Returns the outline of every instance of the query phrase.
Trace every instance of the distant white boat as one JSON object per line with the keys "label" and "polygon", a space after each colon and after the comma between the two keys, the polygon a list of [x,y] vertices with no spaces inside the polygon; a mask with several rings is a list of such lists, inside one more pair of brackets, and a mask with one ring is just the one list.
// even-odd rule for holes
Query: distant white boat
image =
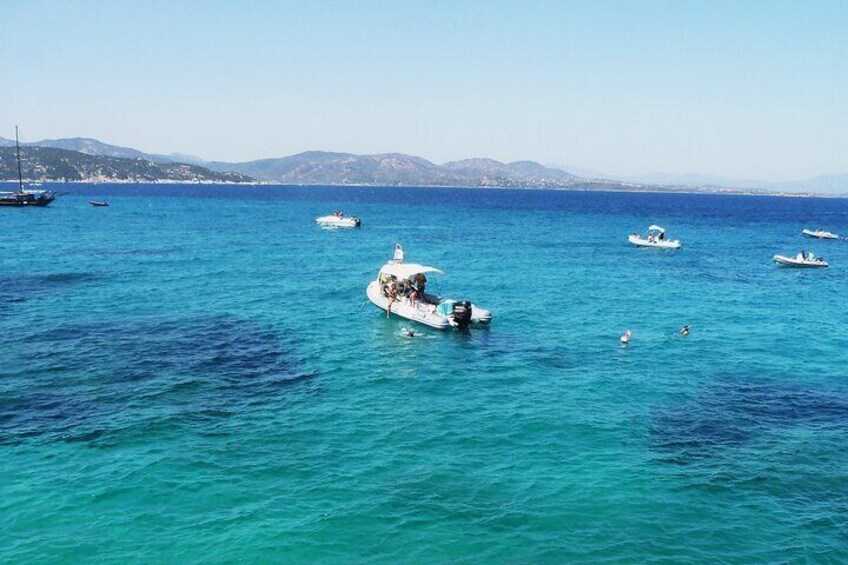
{"label": "distant white boat", "polygon": [[361,220],[353,215],[346,217],[340,213],[319,217],[314,221],[323,227],[344,228],[356,228],[361,227]]}
{"label": "distant white boat", "polygon": [[671,240],[665,239],[665,229],[657,225],[651,225],[645,233],[641,235],[634,233],[628,237],[628,241],[632,244],[638,247],[647,247],[671,249],[678,249],[682,246],[679,240]]}
{"label": "distant white boat", "polygon": [[773,260],[780,266],[799,268],[821,268],[830,266],[823,258],[815,257],[812,253],[801,251],[795,257],[790,257],[779,255],[774,255]]}
{"label": "distant white boat", "polygon": [[802,230],[802,235],[805,237],[821,239],[838,239],[838,235],[831,232],[819,229],[820,230],[810,230],[806,228]]}

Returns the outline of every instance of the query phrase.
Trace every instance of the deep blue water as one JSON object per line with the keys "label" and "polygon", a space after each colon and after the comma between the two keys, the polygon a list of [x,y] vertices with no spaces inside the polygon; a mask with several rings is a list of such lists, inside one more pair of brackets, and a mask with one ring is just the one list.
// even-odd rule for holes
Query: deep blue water
{"label": "deep blue water", "polygon": [[[802,240],[802,227],[821,227],[848,235],[848,200],[727,196],[459,189],[74,185],[49,209],[0,209],[3,243],[0,268],[0,562],[234,562],[423,563],[848,562],[848,242]],[[365,301],[364,289],[400,241],[409,261],[436,265],[447,272],[429,287],[482,304],[496,314],[492,327],[464,334],[423,329],[414,340],[403,337],[404,320],[388,319]],[[657,222],[685,244],[679,252],[634,249],[625,237]],[[805,248],[830,260],[831,268],[807,271],[776,268],[770,257]],[[338,208],[359,215],[364,223],[359,231],[322,231],[312,219]],[[621,348],[617,338],[628,327],[634,333],[631,345]],[[91,198],[106,198],[112,207],[92,208]],[[688,339],[677,334],[683,324],[693,324]]]}

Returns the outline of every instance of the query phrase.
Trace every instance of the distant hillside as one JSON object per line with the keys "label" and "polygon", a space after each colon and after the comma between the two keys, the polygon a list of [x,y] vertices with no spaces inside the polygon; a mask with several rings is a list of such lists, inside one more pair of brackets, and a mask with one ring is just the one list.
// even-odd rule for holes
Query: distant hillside
{"label": "distant hillside", "polygon": [[812,191],[824,194],[839,194],[848,195],[848,173],[833,175],[822,175],[806,181],[775,182],[767,184],[766,187],[771,190],[786,191]]}
{"label": "distant hillside", "polygon": [[[35,142],[21,143],[23,147],[30,146],[49,147],[74,151],[90,155],[137,159],[139,158],[159,163],[185,163],[202,165],[202,159],[188,155],[176,154],[171,155],[151,154],[134,149],[108,144],[95,139],[87,138],[63,138],[61,139],[47,139]],[[0,147],[14,147],[16,143],[12,140],[0,137]]]}
{"label": "distant hillside", "polygon": [[608,175],[597,171],[576,169],[580,176],[591,178],[605,178],[617,181],[650,186],[670,186],[683,187],[690,190],[719,191],[723,189],[730,189],[746,191],[766,191],[776,193],[810,193],[834,195],[843,195],[848,194],[848,173],[832,175],[821,175],[811,179],[790,181],[769,181],[745,179],[738,179],[708,174],[673,174],[656,172],[639,175],[628,176]]}
{"label": "distant hillside", "polygon": [[438,165],[419,157],[397,153],[370,155],[312,151],[281,158],[260,160],[243,163],[209,162],[204,164],[211,169],[221,171],[228,170],[240,172],[264,181],[288,184],[327,184],[448,186],[491,187],[567,187],[579,182],[579,178],[557,169],[551,169],[530,161],[523,161],[508,164],[489,159],[471,159]]}
{"label": "distant hillside", "polygon": [[[80,152],[48,147],[28,146],[22,149],[22,166],[24,178],[31,180],[82,181],[101,182],[153,182],[162,181],[185,182],[253,182],[250,177],[238,173],[226,172],[216,172],[200,166],[178,163],[157,163],[139,158],[134,159],[86,154]],[[17,167],[14,147],[0,147],[0,180],[12,180],[17,178]]]}
{"label": "distant hillside", "polygon": [[482,186],[520,186],[543,187],[567,187],[578,183],[583,179],[562,170],[544,167],[538,163],[530,161],[520,161],[506,164],[495,160],[482,158],[476,158],[445,163],[443,168],[467,178],[476,180]]}
{"label": "distant hillside", "polygon": [[148,155],[140,151],[133,149],[120,147],[106,144],[94,139],[84,138],[72,138],[70,139],[42,140],[36,144],[41,147],[49,147],[53,148],[79,152],[89,155],[136,159],[154,160]]}

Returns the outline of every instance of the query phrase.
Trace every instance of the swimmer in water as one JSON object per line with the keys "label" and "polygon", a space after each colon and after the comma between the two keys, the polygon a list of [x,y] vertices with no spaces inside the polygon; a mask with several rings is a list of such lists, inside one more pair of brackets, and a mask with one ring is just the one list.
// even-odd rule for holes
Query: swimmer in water
{"label": "swimmer in water", "polygon": [[686,325],[680,330],[680,334],[683,336],[688,336],[690,333],[690,325]]}
{"label": "swimmer in water", "polygon": [[415,337],[415,334],[413,330],[406,328],[402,328],[402,330],[401,331],[404,337],[411,338]]}

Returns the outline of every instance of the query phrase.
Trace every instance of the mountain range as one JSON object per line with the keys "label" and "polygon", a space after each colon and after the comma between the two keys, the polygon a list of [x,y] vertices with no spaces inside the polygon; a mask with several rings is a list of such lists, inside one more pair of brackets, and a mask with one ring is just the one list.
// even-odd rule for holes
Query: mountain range
{"label": "mountain range", "polygon": [[[51,147],[31,146],[23,150],[21,162],[23,177],[30,180],[101,182],[193,182],[216,183],[238,183],[253,182],[252,178],[239,173],[229,172],[217,172],[196,165],[181,163],[158,163],[141,158],[129,158],[87,154],[81,152]],[[16,180],[18,173],[14,147],[0,147],[0,180]]]}
{"label": "mountain range", "polygon": [[592,178],[607,178],[613,180],[645,185],[681,186],[692,187],[717,187],[732,188],[742,190],[762,190],[770,192],[809,193],[834,195],[843,194],[848,194],[848,173],[832,175],[821,175],[810,179],[787,181],[769,181],[745,179],[737,179],[723,176],[708,174],[689,173],[677,174],[656,172],[639,175],[617,175],[576,167],[564,167],[560,165],[550,165],[554,167],[563,167],[580,176]]}
{"label": "mountain range", "polygon": [[[420,157],[396,153],[364,155],[318,151],[309,151],[290,156],[242,162],[208,161],[186,154],[155,154],[109,144],[90,138],[46,139],[24,145],[25,160],[37,159],[32,168],[33,180],[95,180],[209,182],[261,182],[285,184],[316,185],[456,186],[487,187],[605,189],[610,190],[668,190],[716,192],[753,191],[848,194],[848,174],[817,177],[806,181],[774,182],[739,180],[711,175],[674,175],[659,173],[630,177],[620,177],[577,168],[544,165],[531,161],[505,163],[482,157],[436,164]],[[13,147],[14,141],[0,137],[0,179],[13,177],[4,148]],[[29,153],[28,147],[75,153],[79,156],[51,152]]]}
{"label": "mountain range", "polygon": [[526,161],[511,163],[503,163],[489,159],[470,159],[438,165],[419,157],[395,153],[367,155],[310,151],[286,157],[238,163],[209,162],[204,165],[215,171],[234,171],[251,176],[262,181],[290,184],[323,184],[392,185],[501,187],[565,187],[578,184],[582,179],[558,169],[544,167],[537,163]]}
{"label": "mountain range", "polygon": [[822,194],[848,194],[848,173],[832,175],[821,175],[805,180],[783,181],[766,181],[728,178],[711,175],[681,175],[659,174],[655,173],[634,178],[634,182],[640,182],[636,179],[642,179],[642,182],[663,182],[679,184],[691,184],[699,182],[716,186],[735,187],[743,189],[760,188],[772,192],[806,192]]}
{"label": "mountain range", "polygon": [[[237,163],[206,161],[186,155],[149,154],[134,149],[107,144],[91,138],[71,138],[39,141],[23,145],[24,176],[33,180],[112,181],[145,182],[161,181],[222,182],[248,182],[255,181],[285,184],[321,185],[452,186],[540,188],[579,187],[589,189],[624,189],[624,183],[586,180],[556,168],[545,167],[532,161],[503,163],[490,159],[470,159],[438,165],[419,157],[395,153],[371,155],[310,151],[286,157]],[[13,141],[0,137],[0,180],[16,178]]]}

